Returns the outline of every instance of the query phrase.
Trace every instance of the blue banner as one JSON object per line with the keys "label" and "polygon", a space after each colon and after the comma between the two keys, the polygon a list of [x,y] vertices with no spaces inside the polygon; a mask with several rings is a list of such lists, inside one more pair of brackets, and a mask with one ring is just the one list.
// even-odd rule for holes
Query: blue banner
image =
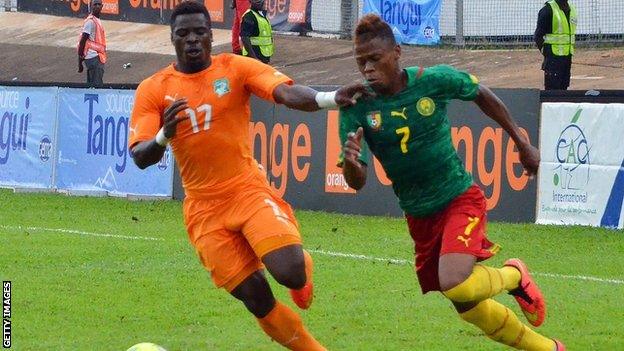
{"label": "blue banner", "polygon": [[442,0],[364,0],[363,14],[374,13],[380,15],[392,28],[395,37],[398,43],[406,44],[429,45],[434,45],[440,42],[439,22]]}
{"label": "blue banner", "polygon": [[57,104],[57,87],[36,88],[0,86],[0,186],[7,187],[52,188],[53,182],[53,146],[55,142],[55,131]]}
{"label": "blue banner", "polygon": [[156,196],[171,196],[173,171],[171,151],[168,147],[160,163],[141,171],[135,164],[128,149],[129,118],[134,104],[134,90],[77,89],[61,88],[59,92],[58,157],[56,175],[56,184],[59,189],[89,191],[107,191],[109,195],[122,196],[130,194]]}

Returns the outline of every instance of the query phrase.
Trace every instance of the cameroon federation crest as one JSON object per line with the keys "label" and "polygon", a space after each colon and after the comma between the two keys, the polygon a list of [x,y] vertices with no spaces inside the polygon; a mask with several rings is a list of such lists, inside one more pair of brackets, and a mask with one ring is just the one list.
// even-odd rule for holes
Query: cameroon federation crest
{"label": "cameroon federation crest", "polygon": [[434,114],[436,108],[435,103],[431,98],[427,97],[422,97],[424,98],[419,99],[416,105],[417,109],[418,112],[423,116],[428,117]]}
{"label": "cameroon federation crest", "polygon": [[368,125],[373,131],[377,131],[381,128],[382,120],[382,116],[380,111],[372,111],[368,113],[367,118]]}
{"label": "cameroon federation crest", "polygon": [[213,85],[214,91],[219,97],[221,97],[226,94],[230,92],[230,88],[228,79],[227,78],[223,78],[215,81]]}

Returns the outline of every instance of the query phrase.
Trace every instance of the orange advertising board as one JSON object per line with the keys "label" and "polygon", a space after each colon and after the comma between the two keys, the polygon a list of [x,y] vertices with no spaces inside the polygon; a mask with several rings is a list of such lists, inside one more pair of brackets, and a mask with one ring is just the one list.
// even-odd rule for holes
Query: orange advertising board
{"label": "orange advertising board", "polygon": [[339,115],[337,110],[328,111],[327,122],[326,147],[325,183],[325,193],[356,193],[356,191],[348,186],[342,173],[342,169],[337,166],[341,149],[341,145],[339,135]]}
{"label": "orange advertising board", "polygon": [[212,22],[223,22],[224,20],[224,0],[204,0],[205,5],[209,12],[211,19]]}
{"label": "orange advertising board", "polygon": [[119,13],[119,0],[104,0],[102,1],[103,5],[102,12],[103,14],[107,14],[118,15]]}
{"label": "orange advertising board", "polygon": [[308,0],[290,0],[289,10],[288,17],[288,23],[306,23],[306,9]]}

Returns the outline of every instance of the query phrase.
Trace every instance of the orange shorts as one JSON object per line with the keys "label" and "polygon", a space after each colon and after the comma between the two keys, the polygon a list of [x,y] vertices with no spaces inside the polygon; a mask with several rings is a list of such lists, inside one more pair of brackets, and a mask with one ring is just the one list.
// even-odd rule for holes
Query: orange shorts
{"label": "orange shorts", "polygon": [[229,293],[246,278],[259,269],[263,268],[261,257],[272,251],[292,244],[301,244],[301,238],[296,220],[290,206],[267,186],[254,184],[248,186],[227,199],[200,199],[186,198],[184,202],[184,212],[185,222],[190,241],[194,246],[203,265],[209,271],[216,286],[225,288]]}

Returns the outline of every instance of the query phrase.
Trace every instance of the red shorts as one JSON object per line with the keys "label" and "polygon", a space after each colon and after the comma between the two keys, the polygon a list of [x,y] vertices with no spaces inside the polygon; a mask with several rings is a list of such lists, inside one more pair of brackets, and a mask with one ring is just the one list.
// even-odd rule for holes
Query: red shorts
{"label": "red shorts", "polygon": [[462,194],[449,203],[446,208],[427,217],[416,218],[406,214],[408,227],[415,244],[415,258],[416,271],[423,294],[432,291],[440,291],[440,287],[438,274],[439,256],[450,253],[463,253],[473,255],[480,261],[487,259],[494,255],[501,248],[488,240],[485,233],[487,219],[486,214],[486,201],[483,193],[477,185],[473,184]]}

